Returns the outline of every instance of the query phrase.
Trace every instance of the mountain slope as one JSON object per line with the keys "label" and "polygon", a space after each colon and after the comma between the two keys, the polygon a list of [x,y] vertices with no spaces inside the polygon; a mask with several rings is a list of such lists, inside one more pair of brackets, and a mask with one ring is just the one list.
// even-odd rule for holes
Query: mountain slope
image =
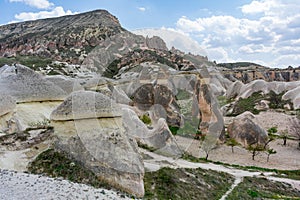
{"label": "mountain slope", "polygon": [[97,10],[75,15],[74,15],[24,22],[6,25],[0,27],[0,57],[15,57],[20,55],[46,57],[55,59],[61,61],[67,61],[71,63],[79,63],[83,60],[85,55],[91,51],[93,47],[97,46],[100,42],[106,38],[121,32],[127,32],[121,26],[117,18],[104,10]]}

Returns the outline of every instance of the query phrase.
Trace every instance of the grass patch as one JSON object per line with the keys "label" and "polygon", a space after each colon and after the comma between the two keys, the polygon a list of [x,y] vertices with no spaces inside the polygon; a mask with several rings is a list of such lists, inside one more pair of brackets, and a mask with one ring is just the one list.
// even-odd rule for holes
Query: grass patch
{"label": "grass patch", "polygon": [[14,63],[19,63],[28,67],[34,70],[36,70],[41,67],[46,67],[46,66],[51,64],[52,63],[52,59],[48,58],[46,58],[35,56],[17,56],[15,57],[8,58],[4,57],[0,58],[0,66],[2,66],[6,64],[8,65],[12,65]]}
{"label": "grass patch", "polygon": [[254,166],[243,166],[235,164],[230,164],[218,161],[206,160],[204,159],[206,158],[198,158],[186,153],[184,154],[183,154],[181,158],[188,161],[197,163],[200,162],[209,162],[214,164],[221,165],[238,169],[250,171],[270,172],[272,172],[277,173],[273,176],[279,177],[292,179],[296,180],[300,180],[300,169],[298,170],[283,170],[275,169],[265,168]]}
{"label": "grass patch", "polygon": [[242,183],[241,183],[231,192],[227,198],[229,200],[244,199],[242,200],[261,199],[286,199],[284,200],[291,199],[300,199],[300,191],[298,191],[294,189],[290,186],[286,184],[283,183],[270,181],[264,178],[245,177]]}
{"label": "grass patch", "polygon": [[249,111],[254,114],[259,114],[259,110],[256,109],[255,106],[256,103],[264,99],[264,96],[260,93],[262,92],[256,92],[247,98],[241,98],[235,103],[232,114],[230,115],[235,116],[236,116],[245,112],[245,111]]}
{"label": "grass patch", "polygon": [[229,189],[234,180],[232,176],[226,173],[219,172],[211,170],[197,169],[179,169],[163,168],[155,172],[149,172],[145,173],[144,181],[145,189],[145,194],[144,199],[170,199],[174,200],[181,199],[207,199],[211,200],[218,199]]}
{"label": "grass patch", "polygon": [[52,149],[49,149],[42,153],[29,165],[28,170],[30,173],[37,174],[44,174],[50,177],[62,177],[73,182],[86,184],[98,188],[100,187],[110,189],[112,188],[106,183],[100,180],[97,177],[92,171],[88,170],[83,167],[77,162],[71,160],[65,155]]}

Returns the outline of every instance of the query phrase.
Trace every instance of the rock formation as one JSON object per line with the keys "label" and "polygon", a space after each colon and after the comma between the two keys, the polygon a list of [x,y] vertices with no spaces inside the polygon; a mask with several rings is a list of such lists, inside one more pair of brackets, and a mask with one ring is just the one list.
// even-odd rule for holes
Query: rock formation
{"label": "rock formation", "polygon": [[142,122],[134,111],[128,108],[123,108],[123,123],[126,130],[127,135],[136,139],[138,143],[142,144],[154,149],[155,152],[174,157],[179,157],[182,153],[177,144],[174,137],[170,131],[166,122],[164,118],[160,118],[157,122],[153,121],[153,127],[150,129]]}
{"label": "rock formation", "polygon": [[234,139],[245,147],[247,147],[254,144],[259,144],[263,145],[267,142],[268,136],[265,130],[261,127],[253,114],[249,112],[246,112],[234,118],[233,122],[229,124],[227,130],[230,137],[230,138],[234,138]]}
{"label": "rock formation", "polygon": [[73,159],[81,163],[85,167],[91,170],[101,179],[118,188],[140,197],[144,196],[143,178],[144,170],[143,163],[137,149],[137,145],[135,141],[127,136],[122,125],[122,115],[120,107],[114,101],[102,94],[94,92],[83,91],[79,91],[73,93],[60,105],[51,113],[51,118],[58,140],[55,145],[55,148],[66,153]]}

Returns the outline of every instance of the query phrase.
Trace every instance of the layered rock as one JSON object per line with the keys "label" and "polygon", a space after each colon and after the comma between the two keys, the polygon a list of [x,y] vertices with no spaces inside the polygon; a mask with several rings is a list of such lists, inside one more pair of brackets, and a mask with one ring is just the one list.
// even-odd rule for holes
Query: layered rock
{"label": "layered rock", "polygon": [[256,144],[263,145],[267,142],[268,136],[266,132],[260,125],[253,114],[247,111],[240,115],[234,118],[233,122],[229,124],[227,130],[230,137],[234,139],[245,147]]}
{"label": "layered rock", "polygon": [[144,196],[143,178],[144,170],[143,163],[137,149],[137,145],[135,141],[127,136],[122,124],[122,115],[120,107],[113,100],[102,94],[94,92],[79,91],[73,93],[59,106],[55,109],[51,115],[52,124],[54,127],[55,133],[58,137],[55,148],[66,153],[73,159],[75,159],[87,168],[91,170],[101,179],[118,188],[140,197]]}

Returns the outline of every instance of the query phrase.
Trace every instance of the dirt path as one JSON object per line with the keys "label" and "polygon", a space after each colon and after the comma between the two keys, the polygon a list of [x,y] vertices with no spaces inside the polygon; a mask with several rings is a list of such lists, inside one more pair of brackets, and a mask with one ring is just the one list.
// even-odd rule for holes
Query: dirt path
{"label": "dirt path", "polygon": [[253,172],[237,169],[230,167],[226,167],[221,165],[217,165],[212,163],[195,163],[191,162],[181,159],[176,159],[156,154],[152,152],[149,152],[145,150],[141,150],[143,153],[151,157],[152,157],[152,159],[144,160],[145,169],[149,171],[156,171],[163,167],[182,168],[200,168],[208,170],[209,169],[230,174],[234,176],[235,180],[230,190],[227,191],[221,199],[225,199],[236,186],[242,181],[244,177],[263,177],[268,179],[269,180],[270,180],[287,183],[291,185],[294,188],[300,191],[300,181],[285,178],[281,178],[273,177],[274,173],[269,173]]}

